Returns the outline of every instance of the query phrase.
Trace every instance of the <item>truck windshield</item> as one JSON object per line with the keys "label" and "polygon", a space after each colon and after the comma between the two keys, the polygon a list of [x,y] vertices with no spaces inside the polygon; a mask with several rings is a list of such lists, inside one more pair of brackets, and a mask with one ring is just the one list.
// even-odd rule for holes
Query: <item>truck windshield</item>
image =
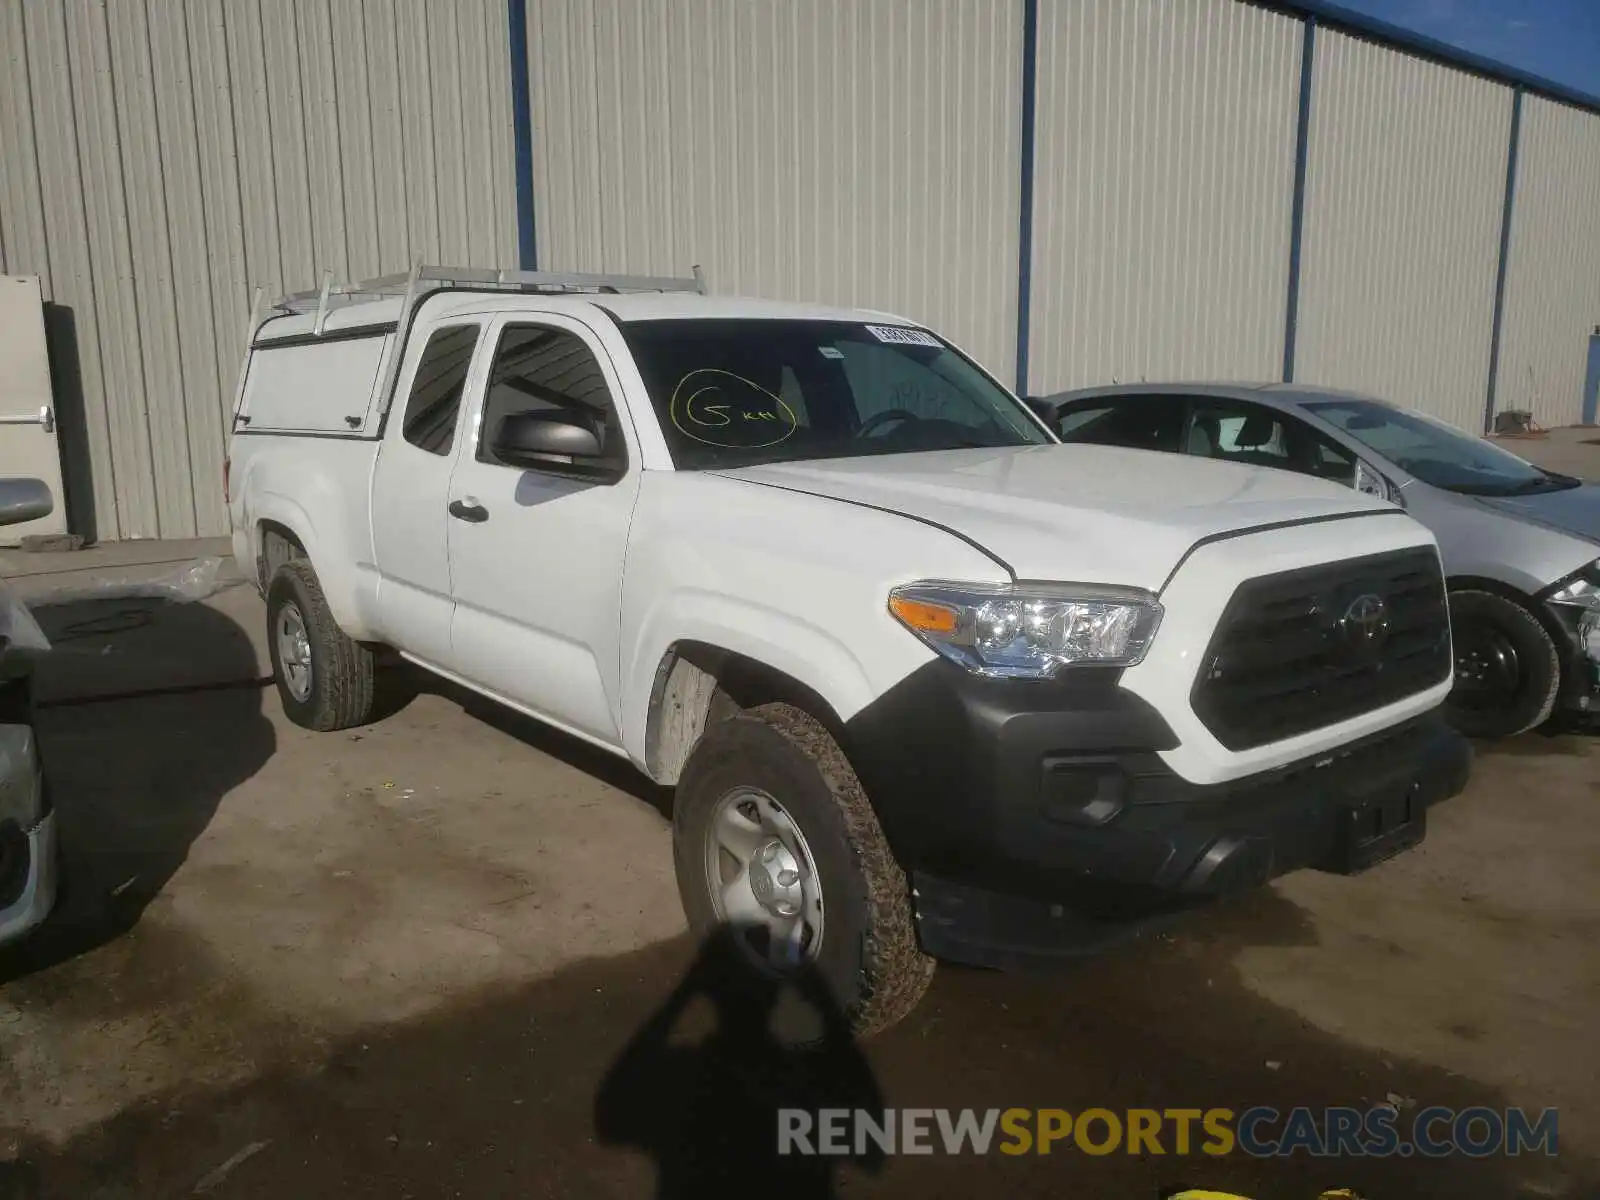
{"label": "truck windshield", "polygon": [[1306,409],[1339,428],[1426,484],[1456,493],[1492,496],[1523,495],[1578,486],[1578,480],[1545,471],[1484,439],[1467,435],[1434,418],[1374,401],[1346,399],[1305,404]]}
{"label": "truck windshield", "polygon": [[902,326],[772,319],[638,321],[622,325],[678,469],[734,468],[762,463],[963,448],[1047,444],[1052,440],[1018,402],[957,351],[926,331]]}

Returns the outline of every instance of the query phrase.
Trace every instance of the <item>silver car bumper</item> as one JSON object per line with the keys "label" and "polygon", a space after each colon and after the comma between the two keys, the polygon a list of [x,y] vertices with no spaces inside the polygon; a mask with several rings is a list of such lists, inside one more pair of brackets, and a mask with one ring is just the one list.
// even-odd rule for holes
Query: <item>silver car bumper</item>
{"label": "silver car bumper", "polygon": [[56,898],[58,878],[57,823],[46,796],[34,732],[28,724],[0,724],[0,945],[12,941],[41,923],[49,915]]}
{"label": "silver car bumper", "polygon": [[0,910],[0,945],[15,940],[44,921],[54,906],[58,880],[57,834],[55,812],[45,815],[35,827],[24,832],[27,858],[24,879],[20,893],[15,900]]}

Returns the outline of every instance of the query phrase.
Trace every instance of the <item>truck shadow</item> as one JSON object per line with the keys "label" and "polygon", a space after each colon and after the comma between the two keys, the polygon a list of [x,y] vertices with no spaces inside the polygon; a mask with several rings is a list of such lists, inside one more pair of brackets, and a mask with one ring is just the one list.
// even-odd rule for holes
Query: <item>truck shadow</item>
{"label": "truck shadow", "polygon": [[1197,916],[1196,937],[1158,938],[1042,976],[943,969],[923,1005],[901,1025],[861,1045],[837,1033],[808,1050],[772,1033],[773,994],[740,983],[721,945],[674,940],[615,958],[579,963],[533,983],[495,989],[416,1020],[295,1049],[269,1042],[288,1062],[232,1087],[182,1089],[155,1097],[58,1147],[24,1140],[11,1172],[28,1197],[186,1193],[222,1172],[230,1197],[298,1195],[567,1195],[592,1197],[760,1194],[819,1198],[857,1189],[863,1167],[876,1173],[871,1194],[892,1197],[1156,1197],[1180,1186],[1212,1187],[1263,1200],[1311,1200],[1326,1188],[1349,1187],[1368,1197],[1482,1197],[1591,1194],[1597,1164],[1580,1156],[1320,1158],[1206,1154],[1198,1131],[1185,1153],[1166,1126],[1161,1153],[1086,1152],[1069,1139],[1046,1150],[998,1136],[986,1153],[947,1153],[935,1131],[931,1153],[880,1157],[868,1147],[825,1161],[776,1153],[778,1108],[896,1108],[1126,1110],[1366,1107],[1401,1096],[1400,1132],[1423,1105],[1507,1107],[1506,1094],[1429,1065],[1339,1041],[1249,991],[1231,964],[1245,948],[1316,940],[1308,918],[1292,904],[1267,891],[1209,917]]}
{"label": "truck shadow", "polygon": [[275,750],[275,732],[262,710],[255,653],[245,632],[229,617],[203,604],[124,597],[39,607],[34,613],[53,645],[36,670],[37,726],[47,783],[57,815],[62,857],[62,889],[53,915],[35,933],[0,951],[0,983],[27,975],[90,951],[130,930],[184,861],[194,840],[207,828],[222,797],[261,768]]}
{"label": "truck shadow", "polygon": [[403,661],[383,662],[378,678],[378,708],[374,720],[381,720],[401,710],[419,694],[437,695],[458,705],[466,714],[520,741],[539,752],[559,760],[652,807],[669,819],[672,811],[672,790],[654,783],[627,760],[495,702],[475,692],[417,668]]}

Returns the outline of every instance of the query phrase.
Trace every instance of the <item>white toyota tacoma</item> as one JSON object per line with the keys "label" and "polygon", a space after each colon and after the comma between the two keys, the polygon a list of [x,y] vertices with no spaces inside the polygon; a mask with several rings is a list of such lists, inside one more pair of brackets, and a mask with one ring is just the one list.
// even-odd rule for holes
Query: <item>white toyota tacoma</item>
{"label": "white toyota tacoma", "polygon": [[886,1027],[916,1004],[939,957],[994,966],[1074,952],[1134,922],[1303,867],[1353,873],[1419,841],[1429,806],[1463,788],[1471,752],[1439,717],[1453,665],[1440,564],[1430,533],[1394,506],[1329,483],[1284,472],[1086,445],[1064,445],[1011,393],[934,331],[883,313],[707,296],[675,282],[417,268],[411,275],[288,299],[256,327],[240,381],[228,470],[236,556],[258,567],[281,703],[296,723],[329,731],[369,720],[380,648],[612,752],[674,791],[674,858],[683,905],[696,931],[731,923],[757,966],[816,964],[859,1030]]}

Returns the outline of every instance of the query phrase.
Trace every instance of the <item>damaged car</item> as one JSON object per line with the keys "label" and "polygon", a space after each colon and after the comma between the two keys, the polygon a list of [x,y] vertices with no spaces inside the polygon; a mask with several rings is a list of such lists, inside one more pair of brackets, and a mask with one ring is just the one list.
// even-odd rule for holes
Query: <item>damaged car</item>
{"label": "damaged car", "polygon": [[[35,661],[50,645],[24,603],[11,589],[0,583],[0,946],[15,941],[43,922],[55,904],[58,876],[56,826],[47,791],[33,719],[32,674]],[[50,514],[54,504],[48,486],[38,479],[4,478],[0,480],[0,525],[17,524]]]}
{"label": "damaged car", "polygon": [[1329,480],[1398,504],[1435,534],[1447,575],[1456,681],[1446,709],[1457,728],[1473,737],[1505,737],[1562,717],[1590,724],[1600,710],[1600,486],[1538,467],[1501,447],[1424,413],[1363,395],[1297,384],[1138,384],[1069,391],[1031,402],[1066,442],[1129,447],[1286,470]]}

